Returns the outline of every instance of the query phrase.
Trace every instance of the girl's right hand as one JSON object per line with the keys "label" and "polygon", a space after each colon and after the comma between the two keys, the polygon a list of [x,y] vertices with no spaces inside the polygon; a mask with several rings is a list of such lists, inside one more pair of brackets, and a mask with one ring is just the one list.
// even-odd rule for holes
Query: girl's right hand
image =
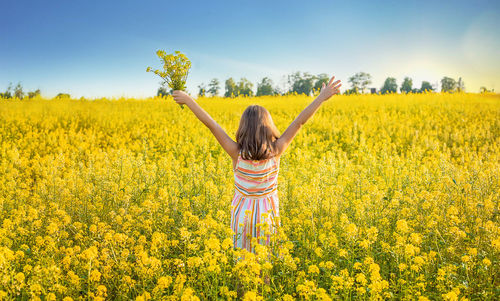
{"label": "girl's right hand", "polygon": [[184,105],[182,104],[187,104],[191,101],[194,101],[191,96],[190,96],[185,92],[181,90],[174,90],[172,94],[173,97],[177,104]]}
{"label": "girl's right hand", "polygon": [[327,100],[332,96],[339,93],[339,89],[341,85],[340,80],[338,80],[334,82],[332,81],[336,78],[333,75],[327,86],[324,82],[322,85],[320,93],[318,96],[322,101],[326,101]]}

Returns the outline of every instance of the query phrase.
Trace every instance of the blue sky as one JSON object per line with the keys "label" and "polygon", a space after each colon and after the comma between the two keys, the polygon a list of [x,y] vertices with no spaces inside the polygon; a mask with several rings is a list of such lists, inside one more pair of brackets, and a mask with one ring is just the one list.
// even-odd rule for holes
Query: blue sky
{"label": "blue sky", "polygon": [[386,76],[394,76],[399,85],[405,76],[413,77],[414,86],[420,87],[422,79],[436,85],[443,76],[464,79],[467,91],[477,92],[482,85],[500,91],[500,1],[256,1],[31,1],[0,1],[0,90],[5,90],[10,82],[21,82],[26,90],[41,89],[42,95],[50,97],[64,91],[75,97],[147,97],[155,94],[161,80],[153,74],[145,71],[147,66],[161,67],[155,53],[159,48],[171,52],[178,50],[186,54],[193,64],[188,79],[188,92],[195,96],[199,84],[218,77],[222,90],[224,81],[231,76],[236,80],[245,77],[254,83],[254,91],[259,80],[268,75],[279,86],[285,85],[285,76],[296,71],[334,75],[343,81],[346,89],[348,77],[359,71],[371,73],[374,87],[380,88]]}

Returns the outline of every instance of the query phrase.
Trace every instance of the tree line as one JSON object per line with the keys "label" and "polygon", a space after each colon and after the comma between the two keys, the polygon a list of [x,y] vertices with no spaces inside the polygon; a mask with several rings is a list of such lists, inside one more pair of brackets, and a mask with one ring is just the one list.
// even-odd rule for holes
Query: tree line
{"label": "tree line", "polygon": [[[328,83],[329,79],[328,75],[323,73],[318,75],[313,75],[309,73],[298,71],[287,76],[287,84],[292,88],[284,90],[274,84],[273,80],[268,77],[264,77],[261,81],[257,83],[256,92],[254,92],[254,84],[244,77],[243,77],[238,81],[231,77],[224,82],[224,89],[222,96],[226,97],[249,96],[284,95],[293,93],[310,95],[311,93],[315,93],[320,90],[322,83]],[[221,84],[217,78],[213,78],[208,84],[202,83],[198,86],[198,96],[219,96],[219,92],[221,92]],[[157,96],[170,95],[173,91],[167,89],[165,85],[161,85],[157,92]]]}
{"label": "tree line", "polygon": [[24,92],[23,88],[20,82],[14,87],[13,88],[12,83],[9,83],[9,85],[6,90],[7,91],[1,92],[0,93],[0,98],[16,98],[23,99],[27,97],[28,98],[33,98],[40,95],[41,93],[40,89],[33,91],[28,92]]}
{"label": "tree line", "polygon": [[[203,83],[198,86],[198,96],[219,96],[219,92],[223,92],[222,96],[227,97],[248,96],[282,95],[293,94],[298,94],[313,95],[320,90],[322,83],[327,83],[329,79],[328,75],[323,73],[315,75],[306,72],[302,73],[298,71],[287,76],[287,80],[288,88],[284,90],[275,85],[269,77],[264,77],[257,85],[255,94],[253,83],[243,77],[237,82],[231,77],[224,82],[224,91],[221,91],[221,84],[217,78],[212,79],[208,84]],[[359,72],[348,78],[350,88],[345,90],[343,94],[357,94],[370,93],[374,94],[403,93],[416,93],[433,92],[437,90],[437,87],[432,85],[429,81],[422,81],[420,87],[414,87],[412,78],[408,77],[404,78],[399,87],[396,78],[392,77],[386,78],[383,84],[379,89],[371,87],[372,82],[372,78],[370,74],[365,72]],[[465,85],[462,78],[454,79],[446,76],[441,79],[441,92],[460,92],[465,91]],[[163,86],[158,89],[157,95],[168,95],[172,93]],[[495,90],[489,90],[485,87],[481,87],[480,92],[492,92]]]}
{"label": "tree line", "polygon": [[[417,93],[430,92],[434,91],[438,88],[433,86],[427,81],[422,81],[420,88],[413,88],[413,80],[409,77],[405,77],[399,89],[401,93]],[[447,77],[443,77],[441,80],[441,92],[465,92],[465,88],[463,80],[460,77],[457,82],[454,78]],[[388,77],[384,82],[383,86],[380,90],[380,94],[397,93],[398,87],[395,77]]]}
{"label": "tree line", "polygon": [[[328,83],[329,79],[328,75],[323,73],[316,75],[311,74],[307,72],[302,73],[298,71],[291,74],[286,77],[287,88],[280,88],[268,77],[264,77],[257,85],[255,94],[253,83],[244,77],[237,81],[231,77],[224,82],[224,91],[221,90],[221,84],[217,78],[213,78],[207,85],[203,83],[198,86],[198,96],[219,96],[220,91],[223,97],[281,95],[296,94],[313,95],[319,92],[323,83]],[[432,92],[438,89],[427,81],[422,81],[420,88],[413,87],[413,80],[409,77],[405,77],[399,87],[396,78],[392,77],[386,78],[381,88],[379,89],[371,87],[372,82],[372,78],[370,74],[365,72],[359,72],[348,78],[350,88],[345,90],[343,94],[360,94],[369,93],[376,94],[399,93],[415,93]],[[5,99],[12,98],[22,99],[26,98],[31,99],[41,94],[40,88],[34,91],[25,92],[20,82],[14,88],[11,82],[5,91],[0,93],[0,97]],[[465,85],[462,78],[454,79],[446,76],[441,79],[441,92],[460,92],[465,91]],[[157,96],[171,95],[173,91],[168,89],[165,85],[161,85],[157,91]],[[70,98],[69,93],[60,93],[54,98]],[[490,92],[494,92],[494,89],[488,89],[483,86],[479,89],[481,93]]]}
{"label": "tree line", "polygon": [[[7,99],[13,98],[24,99],[30,99],[41,95],[41,90],[39,89],[34,90],[36,91],[29,91],[25,92],[20,82],[19,81],[15,87],[13,87],[12,83],[9,83],[8,87],[7,88],[4,92],[0,92],[0,98]],[[66,93],[60,93],[54,98],[70,98],[70,94]]]}

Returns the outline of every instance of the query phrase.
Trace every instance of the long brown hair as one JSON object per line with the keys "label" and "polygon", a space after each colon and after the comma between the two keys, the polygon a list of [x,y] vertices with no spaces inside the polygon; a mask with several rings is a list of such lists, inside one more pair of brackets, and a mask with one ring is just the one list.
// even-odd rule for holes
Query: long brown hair
{"label": "long brown hair", "polygon": [[279,138],[280,134],[274,123],[270,114],[264,107],[257,105],[251,105],[246,108],[242,115],[238,129],[236,133],[236,141],[241,151],[241,157],[246,160],[261,160],[268,159],[276,155],[276,151],[275,140]]}

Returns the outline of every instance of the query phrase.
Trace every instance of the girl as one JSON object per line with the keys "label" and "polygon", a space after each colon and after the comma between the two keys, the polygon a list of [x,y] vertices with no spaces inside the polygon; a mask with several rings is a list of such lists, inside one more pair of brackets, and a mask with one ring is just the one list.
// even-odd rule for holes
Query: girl
{"label": "girl", "polygon": [[320,93],[313,102],[308,105],[289,126],[281,136],[273,122],[270,114],[264,107],[257,105],[250,105],[243,113],[236,135],[236,142],[232,140],[220,126],[188,94],[180,90],[173,91],[174,100],[179,104],[186,104],[203,124],[208,127],[222,147],[232,159],[235,184],[234,196],[232,200],[231,227],[234,232],[233,239],[234,247],[245,249],[255,253],[255,241],[268,246],[270,242],[270,234],[274,233],[279,225],[279,205],[277,193],[277,180],[279,168],[280,157],[301,127],[315,113],[322,103],[335,94],[339,94],[340,80],[335,81],[333,75],[328,84],[323,83]]}

